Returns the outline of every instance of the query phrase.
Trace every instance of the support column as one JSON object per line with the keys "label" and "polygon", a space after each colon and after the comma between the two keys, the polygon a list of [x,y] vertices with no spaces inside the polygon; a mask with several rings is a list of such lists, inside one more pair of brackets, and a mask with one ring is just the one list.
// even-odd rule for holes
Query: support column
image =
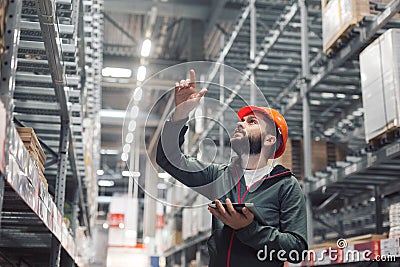
{"label": "support column", "polygon": [[[256,52],[256,13],[255,0],[250,0],[250,60],[253,64],[254,63]],[[251,70],[250,79],[252,82],[250,86],[250,105],[256,105],[256,87],[255,83],[256,83],[254,71],[255,71],[253,67]]]}
{"label": "support column", "polygon": [[380,189],[378,185],[374,186],[374,190],[375,206],[375,213],[376,219],[375,217],[376,225],[376,234],[382,234],[383,232],[383,226],[382,207],[382,203],[380,195]]}
{"label": "support column", "polygon": [[153,238],[155,237],[156,221],[156,202],[155,198],[157,195],[157,174],[154,170],[150,160],[147,160],[146,164],[145,181],[145,190],[146,192],[144,202],[145,200],[144,215],[144,220],[143,224],[144,230],[143,236],[144,238],[148,237]]}
{"label": "support column", "polygon": [[[55,203],[57,207],[60,212],[62,217],[64,216],[65,188],[66,190],[66,179],[67,171],[68,155],[70,128],[69,122],[62,121],[61,126],[60,133],[59,156],[58,167],[58,171],[56,179],[55,196]],[[51,246],[50,267],[56,267],[60,266],[60,253],[61,245],[57,238],[53,236],[51,242]]]}
{"label": "support column", "polygon": [[[305,179],[310,179],[312,175],[311,162],[311,141],[310,120],[309,97],[308,92],[309,84],[308,79],[310,74],[309,57],[308,23],[308,12],[305,0],[299,0],[299,3],[301,15],[301,48],[302,70],[302,74],[301,93],[304,97],[302,98],[303,112],[303,141],[304,145],[303,149],[304,161],[304,169]],[[306,196],[307,212],[307,236],[309,245],[313,245],[313,234],[312,211],[312,204],[309,195],[309,183],[306,183],[306,190],[307,198]]]}
{"label": "support column", "polygon": [[[8,150],[9,142],[8,138],[10,135],[10,124],[13,120],[13,113],[14,105],[12,100],[15,88],[15,82],[17,63],[17,54],[20,38],[19,26],[22,6],[22,0],[17,0],[13,1],[9,1],[8,3],[6,15],[7,22],[5,26],[4,35],[4,44],[5,52],[1,63],[0,97],[7,112],[5,156],[5,166],[8,166]],[[5,178],[6,177],[0,176],[0,230],[1,228],[1,213],[3,205]]]}
{"label": "support column", "polygon": [[190,20],[188,50],[189,48],[188,55],[188,59],[191,61],[204,60],[205,56],[204,55],[204,22],[200,20]]}

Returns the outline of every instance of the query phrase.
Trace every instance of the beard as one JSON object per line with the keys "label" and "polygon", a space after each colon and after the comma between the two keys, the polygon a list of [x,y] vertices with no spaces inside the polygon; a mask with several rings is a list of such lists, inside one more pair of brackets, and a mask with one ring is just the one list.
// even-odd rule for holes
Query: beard
{"label": "beard", "polygon": [[232,138],[230,141],[232,149],[239,155],[247,154],[250,155],[256,155],[261,153],[261,147],[262,149],[261,140],[261,133],[250,136],[247,136],[247,135],[239,139],[237,138]]}

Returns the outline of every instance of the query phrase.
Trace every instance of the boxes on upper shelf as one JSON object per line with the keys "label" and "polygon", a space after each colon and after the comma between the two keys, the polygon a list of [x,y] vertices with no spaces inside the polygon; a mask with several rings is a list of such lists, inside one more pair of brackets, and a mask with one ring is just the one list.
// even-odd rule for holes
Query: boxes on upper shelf
{"label": "boxes on upper shelf", "polygon": [[400,107],[399,109],[400,98],[400,29],[389,29],[360,53],[360,66],[364,113],[365,130],[366,142],[369,142],[393,129],[400,127]]}
{"label": "boxes on upper shelf", "polygon": [[[341,148],[336,144],[324,141],[312,141],[311,147],[312,163],[312,173],[325,169],[328,165],[338,161],[342,160],[346,157],[347,153]],[[303,140],[298,140],[288,139],[286,149],[282,156],[278,158],[277,162],[290,169],[297,177],[302,178],[304,177],[304,162],[303,149]]]}
{"label": "boxes on upper shelf", "polygon": [[40,170],[41,170],[43,174],[45,169],[43,165],[46,159],[46,156],[41,146],[33,129],[34,128],[26,127],[17,127],[17,129],[18,133],[30,155],[32,156]]}
{"label": "boxes on upper shelf", "polygon": [[322,0],[322,22],[323,44],[323,52],[328,53],[330,49],[334,47],[336,43],[360,21],[366,16],[370,15],[369,0],[330,0],[327,4],[327,0]]}

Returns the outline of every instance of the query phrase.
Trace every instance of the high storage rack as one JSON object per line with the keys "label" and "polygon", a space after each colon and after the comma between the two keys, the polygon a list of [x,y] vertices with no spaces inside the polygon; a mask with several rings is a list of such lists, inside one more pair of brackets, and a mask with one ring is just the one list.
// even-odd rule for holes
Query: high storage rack
{"label": "high storage rack", "polygon": [[[381,234],[388,231],[388,205],[399,201],[399,183],[400,141],[398,132],[389,139],[384,139],[379,146],[366,145],[364,136],[360,76],[358,55],[364,48],[389,28],[400,28],[400,21],[397,14],[400,10],[400,1],[369,1],[370,14],[364,17],[355,25],[349,28],[327,54],[322,50],[322,6],[320,0],[278,1],[259,0],[261,1],[235,1],[243,5],[242,13],[238,17],[229,34],[225,33],[225,41],[220,53],[213,59],[238,69],[250,77],[254,74],[256,83],[273,108],[280,110],[288,121],[290,138],[297,139],[316,139],[329,141],[341,146],[345,145],[348,156],[318,172],[306,176],[302,182],[307,195],[309,212],[313,223],[308,226],[311,236],[309,243],[319,243],[329,239],[346,238],[366,234]],[[187,266],[191,261],[195,261],[197,267],[207,263],[205,246],[208,234],[207,230],[172,246],[165,251],[168,266]],[[234,87],[239,95],[251,103],[251,91],[242,89],[250,86],[239,80]],[[238,109],[243,102],[233,93],[225,92],[223,99],[234,109]],[[205,125],[205,131],[201,137],[209,137],[217,141],[220,136],[217,125]],[[180,218],[181,209],[174,209],[169,218]],[[207,96],[220,99],[220,95],[209,90]],[[363,266],[363,262],[349,263],[345,266]],[[213,111],[213,117],[220,115],[222,110]],[[310,165],[310,160],[305,157],[306,165]],[[254,56],[249,57],[251,51]]]}
{"label": "high storage rack", "polygon": [[[5,40],[6,53],[3,58],[0,89],[1,97],[7,112],[6,142],[5,157],[5,173],[0,176],[0,208],[1,214],[0,237],[0,256],[3,266],[21,266],[21,262],[29,266],[68,266],[83,265],[87,256],[79,254],[79,241],[75,234],[78,227],[89,236],[96,209],[97,186],[95,172],[99,162],[99,151],[94,150],[91,145],[98,149],[100,124],[99,117],[101,84],[102,46],[102,23],[100,15],[92,16],[101,13],[102,1],[54,0],[10,0],[8,4]],[[22,143],[15,131],[15,126],[30,127],[34,129],[47,156],[45,176],[49,185],[48,190],[54,199],[42,188],[37,188],[34,180],[29,171],[25,169],[24,157],[12,153],[16,143]],[[65,212],[71,215],[71,230],[62,220]],[[83,27],[85,17],[93,17],[93,28]],[[18,153],[25,153],[21,145]],[[84,145],[84,139],[92,141]],[[91,59],[96,63],[86,64]]]}

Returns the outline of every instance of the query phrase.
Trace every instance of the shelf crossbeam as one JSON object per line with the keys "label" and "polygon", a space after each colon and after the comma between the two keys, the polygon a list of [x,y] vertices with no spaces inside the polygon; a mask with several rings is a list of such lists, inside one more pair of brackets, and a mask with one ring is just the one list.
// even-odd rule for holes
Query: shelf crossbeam
{"label": "shelf crossbeam", "polygon": [[[310,92],[326,77],[336,69],[345,63],[349,59],[358,52],[373,39],[374,35],[400,10],[400,0],[393,0],[388,4],[386,8],[381,14],[377,15],[373,21],[365,26],[358,28],[359,34],[353,39],[331,59],[328,62],[319,72],[311,77],[302,77],[302,75],[298,75],[284,91],[288,92],[292,88],[297,85],[297,82],[303,78],[310,78],[309,91]],[[282,108],[283,113],[286,114],[298,104],[300,104],[304,96],[304,92],[297,92],[288,102],[288,104]],[[310,65],[312,66],[319,61],[318,60],[313,60]],[[316,59],[322,58],[322,52],[316,56]]]}

